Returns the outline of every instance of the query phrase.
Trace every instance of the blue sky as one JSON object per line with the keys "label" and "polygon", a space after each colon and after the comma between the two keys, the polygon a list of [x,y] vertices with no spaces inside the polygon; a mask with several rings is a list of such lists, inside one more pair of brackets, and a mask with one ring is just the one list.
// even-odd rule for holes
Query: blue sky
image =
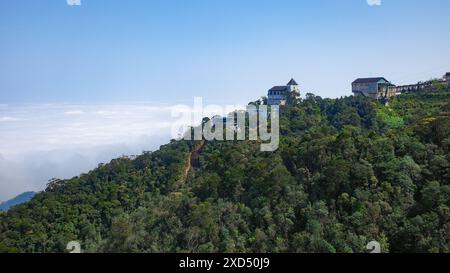
{"label": "blue sky", "polygon": [[141,101],[164,102],[192,102],[194,96],[202,96],[209,102],[244,103],[265,94],[272,85],[285,84],[292,76],[300,83],[303,93],[312,92],[325,97],[336,97],[350,94],[350,82],[360,76],[384,76],[396,84],[414,82],[440,76],[450,70],[450,57],[448,53],[450,21],[450,0],[382,0],[381,6],[369,6],[365,0],[135,0],[82,0],[82,6],[68,6],[65,0],[2,0],[0,14],[0,103],[97,102],[130,102]]}

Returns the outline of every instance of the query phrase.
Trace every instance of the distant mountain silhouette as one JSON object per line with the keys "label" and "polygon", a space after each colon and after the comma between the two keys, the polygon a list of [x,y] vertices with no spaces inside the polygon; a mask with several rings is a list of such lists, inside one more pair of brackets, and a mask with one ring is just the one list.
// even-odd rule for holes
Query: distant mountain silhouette
{"label": "distant mountain silhouette", "polygon": [[36,193],[34,192],[25,192],[21,194],[12,199],[11,199],[0,204],[0,211],[6,211],[10,208],[17,205],[24,203],[28,201],[32,198],[33,198]]}

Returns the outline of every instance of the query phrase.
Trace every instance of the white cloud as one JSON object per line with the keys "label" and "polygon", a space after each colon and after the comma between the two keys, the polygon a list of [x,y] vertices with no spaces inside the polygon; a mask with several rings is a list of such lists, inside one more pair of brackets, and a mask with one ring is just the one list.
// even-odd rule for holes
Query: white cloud
{"label": "white cloud", "polygon": [[382,0],[367,0],[367,4],[371,6],[380,6],[382,4]]}
{"label": "white cloud", "polygon": [[15,196],[16,193],[22,193],[26,189],[33,190],[33,186],[30,182],[29,178],[25,174],[19,164],[6,160],[0,153],[0,202],[4,201],[11,198]]}
{"label": "white cloud", "polygon": [[[0,202],[25,191],[34,190],[43,190],[48,180],[53,177],[62,178],[69,178],[90,170],[94,168],[100,163],[105,163],[122,155],[135,155],[140,154],[145,150],[155,150],[170,140],[171,126],[174,119],[171,115],[171,106],[161,105],[137,103],[122,105],[77,105],[57,104],[35,105],[10,105],[2,110],[0,120],[0,137]],[[17,120],[21,122],[11,122]]]}
{"label": "white cloud", "polygon": [[66,0],[67,5],[74,6],[80,6],[81,4],[81,0]]}
{"label": "white cloud", "polygon": [[84,114],[84,112],[80,110],[72,110],[70,111],[66,111],[65,114],[68,115],[80,115]]}
{"label": "white cloud", "polygon": [[6,116],[7,117],[0,117],[0,122],[4,122],[17,121],[21,119],[19,119],[14,117],[10,117]]}
{"label": "white cloud", "polygon": [[110,116],[114,115],[119,114],[119,112],[113,111],[109,111],[101,110],[103,111],[99,111],[95,112],[99,115],[104,116]]}

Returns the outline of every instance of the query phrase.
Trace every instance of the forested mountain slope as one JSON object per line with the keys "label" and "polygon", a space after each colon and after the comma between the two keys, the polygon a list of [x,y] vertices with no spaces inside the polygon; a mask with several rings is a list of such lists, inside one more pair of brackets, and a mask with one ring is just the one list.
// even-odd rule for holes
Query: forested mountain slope
{"label": "forested mountain slope", "polygon": [[6,211],[10,208],[17,205],[24,203],[30,200],[36,193],[34,192],[25,192],[11,199],[4,202],[0,203],[0,211]]}
{"label": "forested mountain slope", "polygon": [[0,252],[64,252],[68,241],[79,240],[85,252],[364,252],[366,244],[373,240],[379,241],[384,252],[450,252],[450,89],[434,88],[420,93],[401,95],[385,106],[361,97],[348,97],[340,99],[324,99],[310,94],[281,110],[281,146],[275,153],[260,152],[260,143],[249,141],[217,141],[203,142],[174,141],[155,152],[145,153],[133,160],[125,158],[117,159],[86,174],[64,181],[53,181],[46,191],[38,194],[29,202],[0,214]]}

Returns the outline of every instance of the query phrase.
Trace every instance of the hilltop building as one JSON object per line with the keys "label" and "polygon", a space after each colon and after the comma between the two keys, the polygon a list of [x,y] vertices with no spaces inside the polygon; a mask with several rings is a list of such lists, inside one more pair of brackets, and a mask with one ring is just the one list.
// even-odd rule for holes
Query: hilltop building
{"label": "hilltop building", "polygon": [[355,80],[352,84],[352,91],[355,96],[362,96],[369,97],[375,99],[389,98],[396,95],[396,90],[395,86],[383,77],[377,77],[373,78],[359,78]]}
{"label": "hilltop building", "polygon": [[378,100],[385,101],[394,96],[404,93],[413,92],[425,89],[433,86],[433,83],[442,83],[446,84],[450,87],[450,71],[441,79],[431,81],[419,82],[415,84],[397,86],[393,84],[387,80],[383,77],[369,78],[360,78],[356,80],[352,83],[352,91],[355,96],[363,96]]}
{"label": "hilltop building", "polygon": [[299,92],[298,86],[297,82],[293,79],[292,79],[284,86],[275,86],[271,88],[268,92],[267,103],[269,105],[286,105],[287,103],[288,98],[291,92]]}

